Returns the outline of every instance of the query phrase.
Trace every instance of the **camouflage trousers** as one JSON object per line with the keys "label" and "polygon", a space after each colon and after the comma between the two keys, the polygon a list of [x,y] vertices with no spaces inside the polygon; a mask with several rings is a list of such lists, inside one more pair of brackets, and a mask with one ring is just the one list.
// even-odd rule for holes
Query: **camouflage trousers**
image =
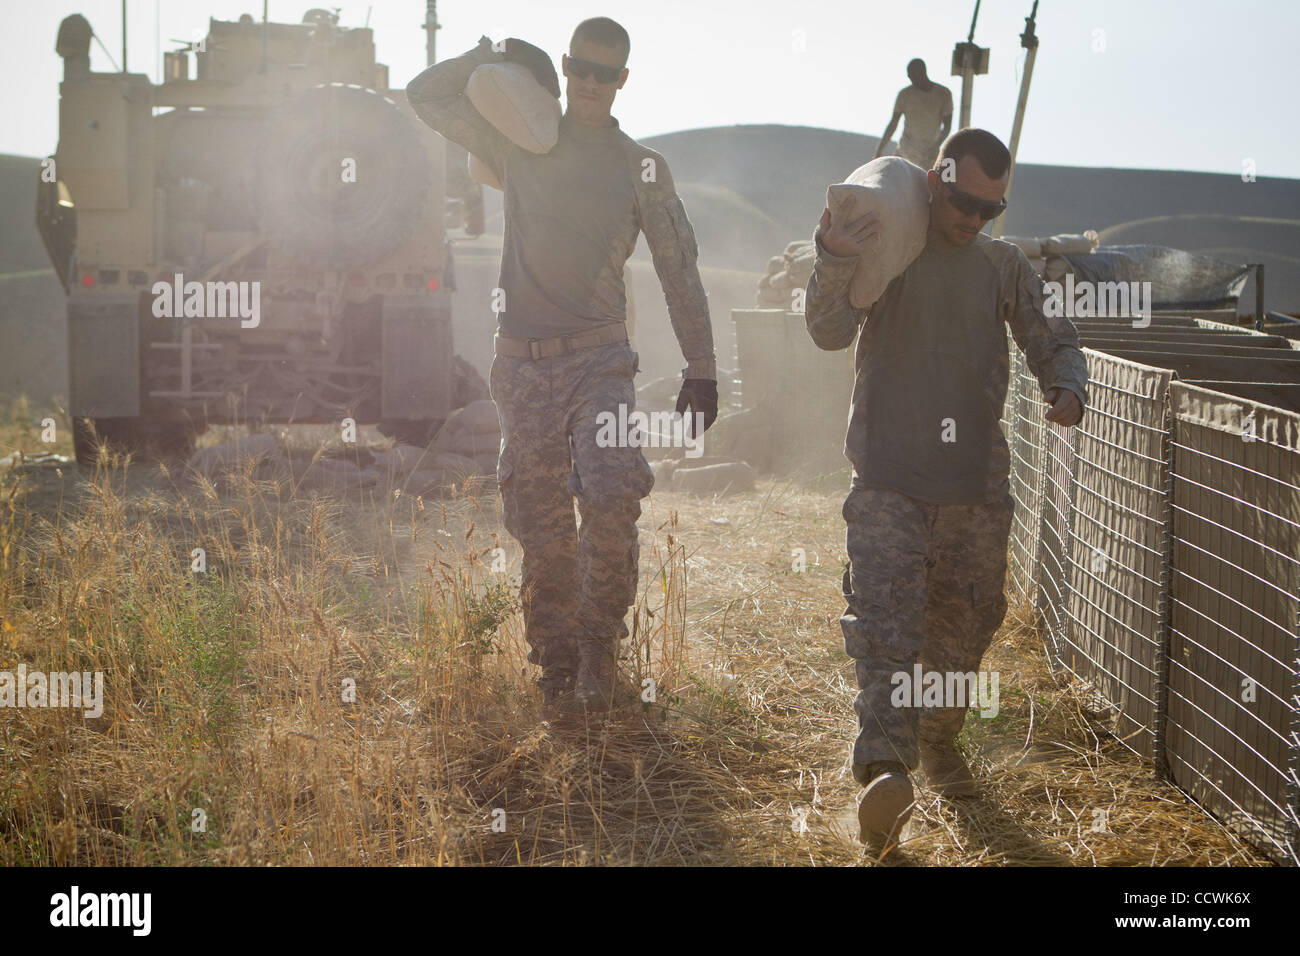
{"label": "camouflage trousers", "polygon": [[[628,343],[615,343],[539,360],[496,354],[490,373],[490,392],[498,410],[502,437],[498,473],[505,529],[523,546],[521,597],[530,661],[544,669],[539,686],[561,686],[575,673],[579,644],[587,640],[613,649],[628,632],[624,619],[635,599],[639,553],[637,521],[641,511],[640,499],[650,492],[654,477],[639,447],[608,442],[609,428],[601,435],[601,412],[619,418],[619,405],[635,408],[634,376],[639,359]],[[575,496],[582,525],[575,523]]]}
{"label": "camouflage trousers", "polygon": [[892,490],[860,487],[855,481],[844,504],[849,564],[842,582],[847,606],[841,620],[845,651],[854,661],[859,692],[854,702],[860,729],[853,748],[855,776],[869,763],[894,760],[914,769],[919,762],[918,741],[951,744],[964,723],[966,706],[914,706],[915,697],[899,694],[905,705],[895,706],[896,673],[913,678],[918,663],[922,672],[961,673],[978,671],[982,657],[1006,614],[1005,584],[1007,545],[1014,505],[1009,493],[1004,500],[986,504],[931,504]]}

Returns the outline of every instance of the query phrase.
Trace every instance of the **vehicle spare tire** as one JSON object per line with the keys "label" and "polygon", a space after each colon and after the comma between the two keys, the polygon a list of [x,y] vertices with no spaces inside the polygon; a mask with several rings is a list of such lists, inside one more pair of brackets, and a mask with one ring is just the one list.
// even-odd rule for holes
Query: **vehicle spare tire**
{"label": "vehicle spare tire", "polygon": [[429,156],[412,123],[390,99],[374,91],[351,85],[331,84],[312,88],[270,116],[262,157],[262,226],[273,242],[300,263],[320,268],[358,268],[374,262],[407,242],[423,214],[430,184]]}

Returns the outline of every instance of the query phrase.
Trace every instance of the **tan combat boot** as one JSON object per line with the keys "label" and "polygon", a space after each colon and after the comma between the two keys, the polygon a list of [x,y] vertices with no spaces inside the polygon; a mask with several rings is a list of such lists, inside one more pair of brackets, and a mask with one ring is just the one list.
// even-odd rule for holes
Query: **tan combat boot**
{"label": "tan combat boot", "polygon": [[858,802],[858,816],[861,842],[877,851],[897,842],[914,806],[914,792],[906,769],[901,763],[871,763],[865,776],[870,779]]}
{"label": "tan combat boot", "polygon": [[579,661],[574,688],[575,704],[590,711],[605,711],[611,708],[617,670],[616,646],[610,646],[594,641],[585,641],[579,647]]}
{"label": "tan combat boot", "polygon": [[966,763],[955,747],[955,743],[939,744],[920,742],[919,747],[920,765],[927,778],[930,788],[940,796],[949,799],[961,799],[975,796],[977,792],[974,776]]}

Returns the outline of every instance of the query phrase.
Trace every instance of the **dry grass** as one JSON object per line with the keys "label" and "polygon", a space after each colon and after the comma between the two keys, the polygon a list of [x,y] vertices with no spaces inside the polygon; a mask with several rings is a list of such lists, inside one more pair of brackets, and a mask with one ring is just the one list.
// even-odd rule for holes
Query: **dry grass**
{"label": "dry grass", "polygon": [[[608,719],[542,721],[514,598],[519,548],[500,528],[493,490],[472,484],[450,500],[305,497],[251,474],[221,491],[134,463],[89,475],[43,469],[8,474],[0,494],[0,667],[104,672],[106,709],[97,720],[59,709],[0,709],[0,864],[857,864],[869,861],[857,843],[847,756],[854,731],[852,674],[838,637],[843,537],[838,480],[825,492],[768,482],[759,493],[712,501],[655,493],[642,516],[642,585],[618,708]],[[885,854],[884,864],[1244,865],[1265,862],[1097,728],[1078,690],[1056,685],[1022,608],[1014,610],[984,665],[1001,673],[1001,712],[995,720],[968,719],[962,742],[984,786],[981,800],[957,810],[922,789],[905,841]],[[207,571],[190,571],[195,547],[206,549]],[[505,549],[506,574],[491,571],[496,546]],[[794,548],[806,551],[806,571],[791,570]],[[1107,812],[1105,831],[1093,832],[1096,810]],[[192,827],[196,808],[206,815],[206,829]]]}

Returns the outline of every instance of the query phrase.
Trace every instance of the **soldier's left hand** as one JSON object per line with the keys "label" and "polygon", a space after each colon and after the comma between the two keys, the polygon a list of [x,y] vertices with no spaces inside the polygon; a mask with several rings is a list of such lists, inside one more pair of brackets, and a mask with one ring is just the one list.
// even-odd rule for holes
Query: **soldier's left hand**
{"label": "soldier's left hand", "polygon": [[[690,411],[689,425],[692,437],[697,437],[709,428],[717,418],[718,410],[718,394],[716,381],[707,379],[685,379],[676,404],[676,413],[681,414]],[[695,413],[703,413],[703,423],[697,435],[694,429],[697,423]]]}
{"label": "soldier's left hand", "polygon": [[558,79],[553,63],[546,52],[532,44],[514,37],[505,39],[503,52],[505,61],[518,63],[528,68],[540,85],[558,99],[561,95]]}
{"label": "soldier's left hand", "polygon": [[1077,424],[1082,418],[1083,410],[1077,395],[1072,390],[1065,388],[1051,388],[1045,394],[1044,399],[1052,405],[1044,417],[1048,420],[1065,427],[1071,427]]}

